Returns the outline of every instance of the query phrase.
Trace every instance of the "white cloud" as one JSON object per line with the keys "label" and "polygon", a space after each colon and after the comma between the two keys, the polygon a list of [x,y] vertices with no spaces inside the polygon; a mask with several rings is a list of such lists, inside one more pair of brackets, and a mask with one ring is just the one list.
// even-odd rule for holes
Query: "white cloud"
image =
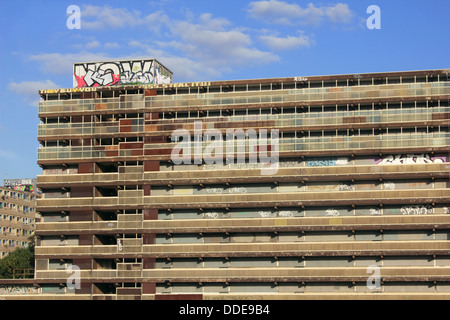
{"label": "white cloud", "polygon": [[167,24],[171,19],[161,11],[154,12],[145,16],[138,10],[130,10],[123,8],[113,8],[107,5],[103,6],[85,5],[81,12],[81,20],[82,18],[81,27],[83,29],[90,29],[101,30],[110,29],[131,28],[144,25],[154,32],[159,32],[162,25]]}
{"label": "white cloud", "polygon": [[354,14],[349,8],[347,4],[346,4],[339,3],[334,6],[325,8],[325,12],[326,16],[330,19],[330,21],[338,23],[346,23],[350,22],[354,15]]}
{"label": "white cloud", "polygon": [[[174,81],[178,82],[203,81],[209,80],[213,77],[218,77],[222,74],[217,68],[211,67],[206,64],[202,61],[196,61],[191,58],[174,54],[166,50],[160,48],[156,48],[150,45],[134,40],[128,43],[129,47],[134,47],[141,50],[142,56],[155,57],[164,65],[174,73]],[[160,45],[164,48],[164,43]]]}
{"label": "white cloud", "polygon": [[57,84],[50,80],[44,81],[33,81],[13,82],[8,85],[8,89],[13,92],[21,96],[25,100],[27,104],[37,107],[40,99],[39,94],[39,90],[46,89],[54,89],[59,87]]}
{"label": "white cloud", "polygon": [[300,31],[300,35],[296,37],[292,36],[283,37],[279,37],[271,35],[266,35],[258,37],[263,43],[271,49],[275,51],[284,50],[289,50],[296,49],[300,47],[308,47],[311,45],[311,41],[310,37],[305,35]]}
{"label": "white cloud", "polygon": [[244,32],[237,28],[230,28],[231,24],[228,20],[221,18],[214,18],[209,14],[202,14],[197,23],[186,21],[176,21],[170,27],[173,38],[178,39],[161,45],[173,48],[179,50],[191,58],[197,61],[201,61],[206,65],[215,67],[221,70],[254,63],[268,63],[278,60],[277,56],[270,52],[262,51],[255,47],[250,34]]}
{"label": "white cloud", "polygon": [[[106,6],[101,7],[89,5],[84,7],[82,14],[82,28],[119,28],[123,29],[140,26],[136,30],[161,31],[152,36],[145,32],[145,38],[132,38],[128,41],[130,55],[119,59],[155,57],[173,71],[176,80],[189,81],[203,80],[218,77],[237,68],[276,62],[280,59],[275,53],[269,50],[258,48],[261,44],[254,31],[237,27],[226,18],[216,17],[209,13],[205,13],[197,16],[188,10],[184,19],[171,19],[161,11],[154,12],[146,15],[140,12]],[[71,45],[73,49],[84,50],[77,53],[43,53],[30,56],[30,60],[38,62],[41,69],[46,73],[72,75],[74,62],[116,60],[108,53],[109,49],[119,48],[119,43],[113,42],[101,43],[94,38],[87,38],[84,44]],[[293,42],[289,44],[284,43],[284,47],[302,45],[301,37],[294,39],[287,38],[283,42]],[[91,52],[100,48],[105,49],[105,53]],[[130,32],[130,36],[142,34],[141,32]],[[274,43],[274,39],[264,39],[268,42]],[[279,42],[278,47],[283,46]]]}
{"label": "white cloud", "polygon": [[197,19],[191,14],[187,20],[175,20],[165,26],[170,40],[153,41],[148,43],[134,40],[130,41],[129,45],[140,49],[159,60],[174,72],[175,79],[185,81],[197,81],[219,77],[225,72],[229,72],[238,67],[274,62],[279,60],[278,56],[271,52],[258,49],[254,44],[251,34],[245,32],[238,28],[233,27],[231,22],[223,18],[213,17],[210,13],[200,15]]}
{"label": "white cloud", "polygon": [[113,8],[107,5],[103,6],[103,7],[91,5],[85,5],[81,11],[81,29],[111,29],[136,26],[144,23],[144,19],[141,17],[141,13],[136,10],[130,10],[122,8]]}
{"label": "white cloud", "polygon": [[170,18],[161,11],[157,11],[148,15],[143,19],[142,23],[145,24],[148,29],[156,33],[160,33],[162,27],[166,25],[170,24]]}
{"label": "white cloud", "polygon": [[97,48],[101,46],[100,42],[96,40],[94,40],[89,42],[88,42],[85,47],[88,49],[93,49]]}
{"label": "white cloud", "polygon": [[317,6],[312,3],[310,3],[304,8],[294,3],[292,4],[284,1],[274,0],[263,0],[259,1],[250,2],[248,13],[253,17],[269,23],[288,25],[318,25],[326,18],[335,23],[346,23],[350,22],[354,14],[349,8],[347,4],[339,3],[333,5],[321,6]]}

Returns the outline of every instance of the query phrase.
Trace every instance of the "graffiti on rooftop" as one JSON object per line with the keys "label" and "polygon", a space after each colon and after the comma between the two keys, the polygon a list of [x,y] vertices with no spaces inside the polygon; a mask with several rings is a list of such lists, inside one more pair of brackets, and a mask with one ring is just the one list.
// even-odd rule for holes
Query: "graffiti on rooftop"
{"label": "graffiti on rooftop", "polygon": [[160,84],[167,84],[172,82],[172,73],[154,59],[149,60],[127,61],[98,62],[88,63],[80,63],[74,64],[74,87],[78,88],[89,87],[124,85]]}

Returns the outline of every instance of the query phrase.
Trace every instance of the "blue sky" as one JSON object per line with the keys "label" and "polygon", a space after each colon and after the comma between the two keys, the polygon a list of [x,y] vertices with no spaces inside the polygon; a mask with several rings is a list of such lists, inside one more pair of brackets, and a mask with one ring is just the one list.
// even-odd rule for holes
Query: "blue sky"
{"label": "blue sky", "polygon": [[[5,178],[31,178],[41,173],[37,163],[38,89],[72,88],[73,62],[81,62],[130,58],[155,57],[174,73],[174,82],[207,81],[375,72],[449,68],[450,49],[448,15],[450,4],[447,0],[418,1],[414,0],[340,0],[336,1],[262,0],[247,1],[237,0],[217,1],[195,0],[190,1],[168,0],[150,1],[17,0],[13,1],[0,1],[0,60],[2,75],[0,81],[0,185]],[[81,10],[81,29],[67,29],[67,7],[76,4]],[[371,5],[377,5],[381,11],[381,30],[368,30],[366,20],[370,17],[366,9]]]}

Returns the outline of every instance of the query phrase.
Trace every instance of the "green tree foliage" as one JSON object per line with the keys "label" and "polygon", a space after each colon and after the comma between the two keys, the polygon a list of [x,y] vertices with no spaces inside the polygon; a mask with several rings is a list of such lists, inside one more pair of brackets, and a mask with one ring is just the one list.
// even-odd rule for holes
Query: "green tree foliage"
{"label": "green tree foliage", "polygon": [[24,248],[17,248],[12,252],[7,255],[7,256],[0,260],[0,279],[13,279],[13,271],[19,269],[34,269],[34,241],[30,241],[28,247]]}

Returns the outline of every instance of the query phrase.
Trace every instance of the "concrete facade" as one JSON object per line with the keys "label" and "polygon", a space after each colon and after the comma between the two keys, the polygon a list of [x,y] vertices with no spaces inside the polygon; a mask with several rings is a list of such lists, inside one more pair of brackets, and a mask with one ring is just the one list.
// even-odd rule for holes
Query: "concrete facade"
{"label": "concrete facade", "polygon": [[[38,162],[44,173],[37,178],[44,197],[38,201],[38,210],[44,219],[37,226],[35,282],[45,297],[91,299],[166,299],[171,298],[214,299],[413,298],[446,299],[450,297],[450,214],[449,161],[450,85],[447,69],[367,74],[207,82],[44,90],[41,91]],[[189,160],[177,165],[174,160],[175,133],[185,132],[195,141],[196,129],[201,129],[204,143],[208,132],[226,138],[229,129],[278,131],[277,139],[270,138],[266,147],[247,145],[243,164],[225,156],[215,163],[204,157],[207,144],[201,144],[199,149],[192,145]],[[278,168],[271,174],[262,174],[265,163],[250,163],[250,157],[274,154],[278,152]],[[79,267],[80,287],[74,288],[66,283],[73,266]]]}

